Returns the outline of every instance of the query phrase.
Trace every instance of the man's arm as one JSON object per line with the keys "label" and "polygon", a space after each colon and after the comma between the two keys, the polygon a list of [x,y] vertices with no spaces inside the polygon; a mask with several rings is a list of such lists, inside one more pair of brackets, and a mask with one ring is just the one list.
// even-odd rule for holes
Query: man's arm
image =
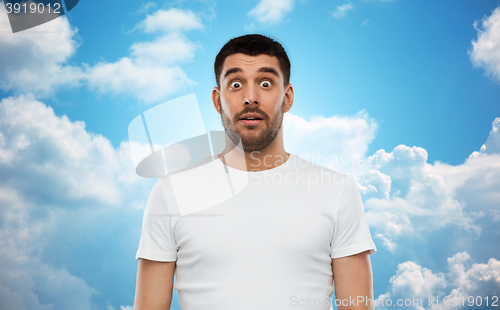
{"label": "man's arm", "polygon": [[138,264],[136,288],[134,306],[133,310],[169,310],[171,305],[175,266],[176,262],[165,262],[153,261],[140,258]]}
{"label": "man's arm", "polygon": [[[338,299],[337,304],[342,303],[337,308],[343,310],[370,310],[374,309],[373,304],[373,288],[372,271],[369,253],[370,252],[366,251],[361,253],[341,258],[332,259],[332,267],[335,289],[335,297]],[[350,302],[353,300],[357,302]]]}

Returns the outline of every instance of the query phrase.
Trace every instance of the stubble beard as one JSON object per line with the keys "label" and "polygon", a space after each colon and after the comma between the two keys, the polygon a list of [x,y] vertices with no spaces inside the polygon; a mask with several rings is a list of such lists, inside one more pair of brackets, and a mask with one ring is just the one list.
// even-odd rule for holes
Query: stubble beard
{"label": "stubble beard", "polygon": [[[236,128],[235,123],[239,121],[239,119],[231,120],[229,116],[226,115],[222,109],[222,103],[221,106],[221,117],[222,123],[228,136],[234,145],[238,146],[241,138],[241,142],[244,152],[257,152],[261,151],[274,141],[282,125],[285,105],[285,97],[280,110],[270,122],[268,126],[267,123],[265,123],[258,126],[266,125],[264,129],[260,134],[255,133],[259,129],[245,129],[246,132],[242,134],[240,130]],[[264,117],[263,122],[267,122],[270,117],[258,108],[248,108],[243,111],[239,115],[246,113],[259,113]]]}

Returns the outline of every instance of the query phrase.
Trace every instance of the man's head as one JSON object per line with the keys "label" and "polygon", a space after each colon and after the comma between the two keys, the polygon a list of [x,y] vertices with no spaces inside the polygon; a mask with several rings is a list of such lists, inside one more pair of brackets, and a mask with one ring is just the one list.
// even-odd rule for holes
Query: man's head
{"label": "man's head", "polygon": [[[271,39],[258,35],[249,35],[233,39],[224,46],[216,58],[215,67],[218,87],[213,88],[212,97],[215,108],[221,116],[222,122],[228,136],[234,144],[238,145],[240,138],[245,152],[261,151],[274,142],[282,143],[282,127],[283,113],[289,111],[293,103],[293,86],[288,82],[289,76],[290,64],[285,52],[281,45]],[[285,67],[286,73],[281,69]]]}
{"label": "man's head", "polygon": [[280,43],[270,38],[257,34],[251,34],[234,38],[227,42],[222,48],[216,57],[214,67],[217,86],[220,87],[220,77],[225,60],[228,56],[239,53],[251,56],[255,56],[263,54],[276,57],[279,63],[281,71],[284,77],[284,87],[289,83],[291,66],[289,59],[284,49]]}

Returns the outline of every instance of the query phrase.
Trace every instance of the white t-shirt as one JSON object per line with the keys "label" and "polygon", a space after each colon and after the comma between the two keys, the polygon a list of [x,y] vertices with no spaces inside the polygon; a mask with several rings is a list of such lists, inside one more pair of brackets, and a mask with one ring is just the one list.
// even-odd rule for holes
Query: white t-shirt
{"label": "white t-shirt", "polygon": [[[196,179],[197,168],[190,170],[182,183],[182,173],[158,179],[152,190],[145,209],[142,234],[136,257],[157,261],[176,261],[175,286],[179,293],[181,309],[185,310],[264,309],[329,309],[333,285],[331,259],[352,255],[368,250],[372,255],[376,250],[364,214],[361,198],[356,184],[347,176],[304,160],[292,154],[285,163],[272,169],[256,172],[248,172],[231,168],[217,159],[199,170],[200,177]],[[191,204],[206,206],[197,211],[186,205],[186,197],[194,197]],[[226,178],[212,171],[226,172]],[[210,191],[220,198],[214,200]]]}

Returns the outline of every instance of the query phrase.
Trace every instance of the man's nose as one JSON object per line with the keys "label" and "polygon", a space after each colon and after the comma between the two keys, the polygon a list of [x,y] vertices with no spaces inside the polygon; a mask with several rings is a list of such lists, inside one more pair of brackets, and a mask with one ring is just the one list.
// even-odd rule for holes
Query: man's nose
{"label": "man's nose", "polygon": [[247,105],[255,105],[259,106],[260,104],[257,88],[253,85],[249,85],[246,87],[246,91],[244,100],[244,104]]}

